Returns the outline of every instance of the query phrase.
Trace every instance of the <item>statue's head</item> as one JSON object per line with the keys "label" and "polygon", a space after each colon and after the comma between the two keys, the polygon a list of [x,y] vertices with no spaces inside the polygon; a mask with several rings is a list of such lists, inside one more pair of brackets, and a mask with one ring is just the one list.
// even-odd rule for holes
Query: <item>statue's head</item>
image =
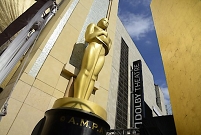
{"label": "statue's head", "polygon": [[103,29],[105,30],[105,28],[106,30],[109,24],[109,22],[107,18],[103,18],[97,23],[97,27],[98,26]]}

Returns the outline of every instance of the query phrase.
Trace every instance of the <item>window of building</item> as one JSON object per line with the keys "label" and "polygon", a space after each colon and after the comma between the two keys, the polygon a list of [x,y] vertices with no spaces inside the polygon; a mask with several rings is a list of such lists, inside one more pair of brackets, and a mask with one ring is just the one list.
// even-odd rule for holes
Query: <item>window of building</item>
{"label": "window of building", "polygon": [[116,116],[115,125],[116,129],[125,128],[126,130],[127,126],[127,122],[128,106],[128,50],[129,50],[127,45],[123,39],[121,41],[121,46],[120,63],[119,79],[118,88],[117,99]]}

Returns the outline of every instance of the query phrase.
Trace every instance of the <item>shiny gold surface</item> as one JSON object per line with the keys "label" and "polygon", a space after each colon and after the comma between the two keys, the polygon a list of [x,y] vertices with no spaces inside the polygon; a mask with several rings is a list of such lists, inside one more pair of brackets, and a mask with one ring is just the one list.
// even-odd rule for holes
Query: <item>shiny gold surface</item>
{"label": "shiny gold surface", "polygon": [[[12,22],[23,13],[37,1],[33,0],[0,0],[0,33]],[[58,4],[63,0],[56,0],[56,3]]]}
{"label": "shiny gold surface", "polygon": [[90,43],[87,45],[82,62],[81,70],[80,71],[74,83],[74,94],[73,98],[69,97],[66,97],[56,100],[52,108],[68,107],[80,109],[97,115],[106,121],[107,117],[107,113],[103,108],[96,104],[88,100],[93,90],[95,81],[96,81],[99,73],[102,68],[104,63],[105,57],[109,52],[109,50],[111,47],[111,39],[110,39],[106,30],[109,24],[107,19],[105,18],[104,18],[99,21],[97,25],[93,24],[90,24],[87,28],[85,35],[86,42]]}
{"label": "shiny gold surface", "polygon": [[105,18],[104,18],[100,20],[97,25],[93,24],[90,24],[87,28],[85,35],[86,42],[88,42],[89,43],[85,50],[84,56],[82,62],[81,69],[74,83],[74,97],[77,98],[85,99],[89,99],[94,87],[94,84],[98,77],[98,75],[103,66],[105,59],[105,54],[106,56],[109,52],[110,47],[111,49],[111,41],[106,30],[109,24],[107,19]]}
{"label": "shiny gold surface", "polygon": [[32,5],[37,1],[31,0],[0,0],[0,33],[14,20],[18,17]]}
{"label": "shiny gold surface", "polygon": [[155,26],[164,65],[168,86],[174,118],[177,132],[177,135],[201,135],[201,70],[200,68],[201,64],[201,19],[200,15],[201,11],[201,0],[152,0],[151,7]]}
{"label": "shiny gold surface", "polygon": [[65,98],[61,98],[55,101],[54,106],[53,104],[53,109],[62,107],[66,107],[75,108],[89,112],[97,115],[103,119],[105,120],[107,119],[107,115],[105,110],[100,106],[90,101],[82,99],[67,97]]}

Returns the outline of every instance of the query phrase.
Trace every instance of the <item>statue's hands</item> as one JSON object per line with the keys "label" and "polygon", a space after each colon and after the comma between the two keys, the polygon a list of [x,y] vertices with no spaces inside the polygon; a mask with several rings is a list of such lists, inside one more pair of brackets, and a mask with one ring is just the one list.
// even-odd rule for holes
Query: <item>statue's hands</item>
{"label": "statue's hands", "polygon": [[108,37],[108,33],[107,32],[103,30],[102,33],[103,31],[103,35],[106,35],[104,36]]}
{"label": "statue's hands", "polygon": [[86,32],[85,33],[85,39],[87,42],[91,42],[92,40],[98,38],[96,37],[104,36],[106,39],[108,37],[108,33],[104,30],[100,28],[94,24],[90,24],[87,28]]}

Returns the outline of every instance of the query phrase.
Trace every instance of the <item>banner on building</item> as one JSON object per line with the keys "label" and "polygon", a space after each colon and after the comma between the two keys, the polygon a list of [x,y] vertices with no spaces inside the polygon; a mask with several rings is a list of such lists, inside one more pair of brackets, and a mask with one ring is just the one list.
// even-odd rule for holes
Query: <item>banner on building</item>
{"label": "banner on building", "polygon": [[144,101],[143,84],[142,67],[142,65],[141,60],[136,60],[138,61],[134,61],[133,64],[131,75],[131,81],[132,79],[131,86],[132,86],[131,91],[131,106],[132,104],[131,111],[131,126],[135,128],[139,128],[142,124],[142,120],[145,116],[144,107]]}

